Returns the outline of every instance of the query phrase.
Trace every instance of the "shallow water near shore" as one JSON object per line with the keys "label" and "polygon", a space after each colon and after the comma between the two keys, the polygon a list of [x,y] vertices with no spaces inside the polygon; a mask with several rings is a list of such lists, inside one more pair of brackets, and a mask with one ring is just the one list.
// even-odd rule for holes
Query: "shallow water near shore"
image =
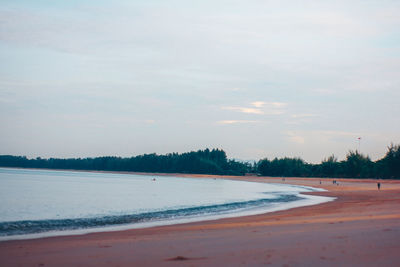
{"label": "shallow water near shore", "polygon": [[310,187],[228,180],[224,179],[185,178],[166,176],[84,172],[17,169],[0,168],[0,240],[31,238],[46,236],[84,233],[101,231],[118,230],[214,219],[255,214],[330,201],[332,198],[304,195],[300,192],[321,191]]}

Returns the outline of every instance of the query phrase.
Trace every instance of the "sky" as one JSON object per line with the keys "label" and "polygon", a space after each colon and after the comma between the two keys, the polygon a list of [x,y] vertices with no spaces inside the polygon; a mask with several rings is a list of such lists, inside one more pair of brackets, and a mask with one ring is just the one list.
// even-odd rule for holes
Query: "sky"
{"label": "sky", "polygon": [[30,157],[88,157],[112,155],[126,157],[147,153],[183,152],[207,148],[222,148],[230,158],[249,160],[280,157],[302,157],[305,161],[316,163],[333,154],[341,160],[349,151],[358,149],[375,160],[383,157],[390,143],[400,144],[400,2],[384,0],[342,1],[300,1],[150,0],[142,1],[124,0],[102,1],[76,0],[0,0],[0,154],[23,155]]}

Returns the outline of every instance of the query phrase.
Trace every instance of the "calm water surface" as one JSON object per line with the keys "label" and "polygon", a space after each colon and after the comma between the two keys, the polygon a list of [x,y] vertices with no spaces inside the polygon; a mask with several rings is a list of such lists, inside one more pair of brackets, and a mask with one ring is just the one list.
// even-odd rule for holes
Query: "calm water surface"
{"label": "calm water surface", "polygon": [[92,229],[103,227],[121,225],[131,225],[131,229],[136,225],[165,224],[184,219],[191,221],[210,218],[235,216],[240,213],[246,214],[263,212],[296,206],[315,204],[331,199],[327,198],[303,196],[299,193],[316,190],[311,188],[276,184],[268,184],[215,179],[197,179],[140,175],[61,171],[13,169],[0,168],[0,237],[33,234],[81,229]]}

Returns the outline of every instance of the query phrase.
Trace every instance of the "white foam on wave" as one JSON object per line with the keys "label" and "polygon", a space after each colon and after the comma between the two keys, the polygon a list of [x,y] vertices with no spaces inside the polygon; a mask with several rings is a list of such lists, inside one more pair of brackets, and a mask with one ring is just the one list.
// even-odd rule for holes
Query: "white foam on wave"
{"label": "white foam on wave", "polygon": [[[149,222],[129,224],[119,225],[113,225],[102,227],[80,229],[74,230],[56,231],[52,231],[40,233],[8,236],[4,236],[0,237],[0,241],[13,240],[19,240],[34,239],[59,236],[82,235],[91,233],[106,232],[120,231],[134,229],[148,228],[160,226],[164,226],[182,224],[196,222],[208,221],[229,218],[247,216],[257,215],[279,211],[287,210],[295,208],[320,204],[334,200],[337,198],[330,197],[307,195],[299,193],[300,200],[290,202],[272,203],[268,206],[258,207],[250,209],[238,210],[228,213],[203,216],[196,216],[184,218],[172,219]],[[325,191],[312,188],[316,191]]]}
{"label": "white foam on wave", "polygon": [[[204,205],[225,204],[262,199],[275,199],[285,194],[299,196],[299,200],[287,202],[273,202],[266,205],[219,212],[215,214],[187,216],[162,220],[99,227],[74,230],[53,231],[31,234],[1,236],[0,240],[30,239],[54,236],[77,235],[98,232],[115,231],[194,222],[260,214],[299,207],[318,204],[334,200],[335,198],[301,194],[302,192],[325,191],[321,189],[304,186],[270,183],[263,183],[213,179],[165,177],[158,180],[159,185],[151,182],[147,184],[139,181],[141,186],[145,186],[149,190],[156,190],[158,186],[164,187],[169,185],[173,187],[187,185],[186,189],[195,189],[200,188],[197,196],[190,192],[183,192],[183,196],[188,198],[192,201],[179,206],[175,204],[180,202],[172,199],[171,205],[175,208],[195,207]],[[87,190],[96,186],[107,188],[113,183],[122,183],[116,188],[121,188],[132,183],[132,180],[140,178],[150,182],[150,176],[137,176],[118,174],[102,174],[78,172],[64,172],[36,170],[24,171],[19,172],[24,185],[30,181],[41,193],[40,183],[55,183],[51,186],[59,191],[58,182],[64,187],[69,186],[76,188],[77,184]],[[80,207],[75,212],[72,206],[63,206],[67,203],[62,203],[63,207],[68,213],[62,214],[61,218],[74,218],[78,212],[89,214],[92,210]],[[29,206],[29,201],[26,208],[23,204],[20,208],[28,211],[25,215],[14,209],[14,214],[9,215],[25,219],[35,212],[40,212],[37,206]],[[115,203],[122,205],[118,212],[111,211],[110,215],[132,214],[132,209],[124,203]],[[5,170],[5,181],[15,184],[17,178],[9,179],[10,171]],[[49,210],[44,210],[43,215],[37,214],[32,218],[48,219]],[[111,196],[110,200],[101,202],[100,207],[104,204],[110,205],[109,201],[118,201],[119,195]],[[124,197],[132,197],[128,195],[129,191],[124,193]],[[7,210],[7,206],[1,206],[2,209]],[[28,178],[35,174],[35,179]],[[53,195],[47,191],[48,197]],[[83,196],[83,200],[87,200],[87,196]],[[202,204],[196,203],[200,199]],[[141,209],[134,211],[140,213]],[[172,192],[176,192],[174,187]],[[166,200],[170,201],[167,196]]]}

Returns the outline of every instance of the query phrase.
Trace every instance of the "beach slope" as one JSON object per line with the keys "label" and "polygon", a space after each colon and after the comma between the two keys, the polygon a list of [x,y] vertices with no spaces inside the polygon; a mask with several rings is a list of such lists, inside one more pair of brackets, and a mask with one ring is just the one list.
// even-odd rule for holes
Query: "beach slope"
{"label": "beach slope", "polygon": [[[317,205],[298,208],[259,215],[167,226],[111,232],[95,233],[77,236],[54,237],[30,240],[0,241],[0,266],[6,266],[195,266],[239,266],[243,265],[254,266],[268,265],[275,266],[400,266],[400,181],[383,181],[381,190],[377,190],[375,180],[338,180],[339,185],[333,185],[331,179],[323,179],[321,185],[318,179],[286,178],[286,183],[326,188],[328,192],[314,192],[309,194],[337,197],[337,200]],[[265,182],[284,182],[276,178],[249,178],[241,177],[236,179]]]}

